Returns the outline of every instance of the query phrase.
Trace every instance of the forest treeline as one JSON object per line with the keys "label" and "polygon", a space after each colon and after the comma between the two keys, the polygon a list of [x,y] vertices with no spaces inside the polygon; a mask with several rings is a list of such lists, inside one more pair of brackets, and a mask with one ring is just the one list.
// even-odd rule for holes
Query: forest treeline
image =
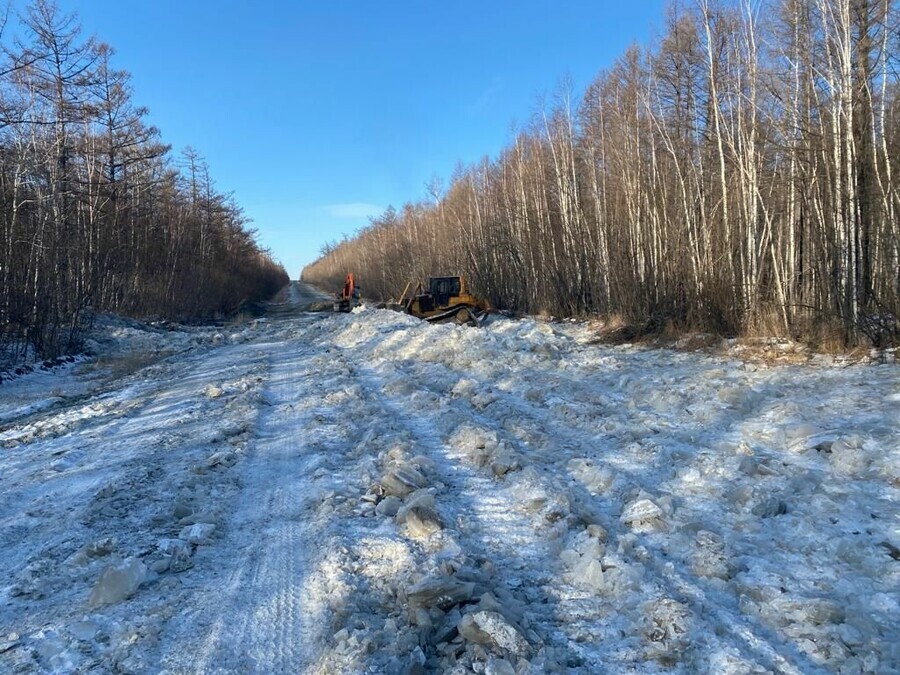
{"label": "forest treeline", "polygon": [[434,181],[425,200],[387,211],[354,237],[325,247],[320,258],[303,270],[303,280],[337,289],[344,272],[354,271],[368,296],[386,298],[396,294],[408,280],[436,274],[463,273],[498,306],[530,313],[615,315],[637,325],[710,330],[726,336],[758,331],[808,339],[836,336],[849,345],[867,337],[879,345],[896,339],[900,292],[900,190],[900,99],[898,95],[898,9],[896,0],[691,0],[669,7],[660,36],[651,46],[631,46],[577,98],[566,85],[539,109],[498,156],[458,170],[445,189]]}
{"label": "forest treeline", "polygon": [[19,36],[9,36],[11,21],[4,22],[0,76],[0,356],[53,355],[76,347],[77,335],[94,310],[108,310],[130,315],[187,320],[218,315],[233,311],[242,301],[265,298],[289,281],[286,272],[256,243],[246,217],[231,195],[217,191],[205,161],[191,148],[174,160],[155,128],[146,122],[147,111],[133,102],[129,73],[112,66],[113,51],[108,45],[82,36],[76,16],[62,14],[51,0],[37,0],[19,17]]}

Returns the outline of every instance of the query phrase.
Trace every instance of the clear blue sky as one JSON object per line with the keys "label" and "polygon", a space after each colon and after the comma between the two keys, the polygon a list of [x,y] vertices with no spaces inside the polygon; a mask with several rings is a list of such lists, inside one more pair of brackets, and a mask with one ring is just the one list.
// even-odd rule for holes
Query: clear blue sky
{"label": "clear blue sky", "polygon": [[116,48],[115,66],[132,72],[136,103],[150,107],[150,119],[176,153],[189,144],[205,156],[220,190],[233,192],[259,231],[259,240],[285,265],[292,279],[317,256],[322,243],[354,232],[387,207],[424,198],[430,177],[449,178],[456,165],[495,155],[510,141],[513,126],[527,121],[542,94],[551,94],[564,76],[571,76],[578,93],[633,42],[645,43],[662,25],[666,0],[451,0],[443,2],[368,0],[56,0],[63,10],[78,12],[84,30]]}

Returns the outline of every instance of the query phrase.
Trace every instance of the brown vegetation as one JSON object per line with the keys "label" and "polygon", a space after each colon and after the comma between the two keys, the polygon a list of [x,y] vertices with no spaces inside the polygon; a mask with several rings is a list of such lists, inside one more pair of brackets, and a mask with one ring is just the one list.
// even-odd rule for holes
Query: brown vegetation
{"label": "brown vegetation", "polygon": [[643,331],[661,326],[709,331],[726,336],[759,332],[805,339],[838,331],[845,346],[867,339],[879,347],[897,341],[900,306],[900,193],[895,183],[900,167],[900,103],[897,66],[898,12],[896,0],[698,0],[671,7],[661,39],[649,48],[631,47],[574,102],[566,87],[497,157],[459,171],[445,191],[434,185],[429,201],[389,210],[352,239],[326,247],[321,257],[303,271],[303,280],[334,288],[349,269],[355,272],[369,297],[388,298],[409,280],[433,274],[464,273],[497,306],[530,313],[618,315]]}
{"label": "brown vegetation", "polygon": [[230,196],[216,191],[205,163],[193,150],[186,150],[178,167],[174,165],[155,128],[145,123],[146,110],[132,103],[128,73],[111,66],[112,48],[81,36],[75,17],[62,15],[50,0],[37,0],[22,17],[24,40],[3,39],[4,59],[0,71],[0,352],[54,354],[71,349],[92,308],[176,319],[198,318],[232,311],[241,301],[267,297],[288,281],[285,271],[257,246],[244,214]]}

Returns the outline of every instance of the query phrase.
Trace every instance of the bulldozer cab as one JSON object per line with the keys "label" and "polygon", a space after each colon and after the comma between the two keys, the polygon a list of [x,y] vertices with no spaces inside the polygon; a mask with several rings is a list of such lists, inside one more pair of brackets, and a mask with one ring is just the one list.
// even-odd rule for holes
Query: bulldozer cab
{"label": "bulldozer cab", "polygon": [[447,276],[445,277],[430,277],[426,284],[409,282],[401,294],[395,308],[423,319],[434,322],[445,321],[455,321],[460,324],[477,325],[481,317],[490,310],[490,303],[486,300],[470,295],[464,278],[459,276]]}
{"label": "bulldozer cab", "polygon": [[434,305],[441,307],[448,305],[450,298],[458,297],[462,294],[461,283],[461,279],[458,277],[433,277],[429,279],[429,290],[434,299]]}

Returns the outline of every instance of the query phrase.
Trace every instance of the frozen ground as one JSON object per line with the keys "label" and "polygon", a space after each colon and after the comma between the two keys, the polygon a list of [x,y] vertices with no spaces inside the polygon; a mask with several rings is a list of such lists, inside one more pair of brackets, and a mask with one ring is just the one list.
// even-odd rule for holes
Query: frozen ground
{"label": "frozen ground", "polygon": [[300,313],[310,291],[297,284],[269,318],[231,329],[162,330],[107,318],[97,333],[96,358],[0,384],[0,672],[334,673],[749,672],[897,672],[900,668],[900,513],[900,373],[897,366],[811,365],[771,368],[693,353],[593,345],[588,327],[496,318],[481,330],[430,324],[376,309],[344,315]]}

